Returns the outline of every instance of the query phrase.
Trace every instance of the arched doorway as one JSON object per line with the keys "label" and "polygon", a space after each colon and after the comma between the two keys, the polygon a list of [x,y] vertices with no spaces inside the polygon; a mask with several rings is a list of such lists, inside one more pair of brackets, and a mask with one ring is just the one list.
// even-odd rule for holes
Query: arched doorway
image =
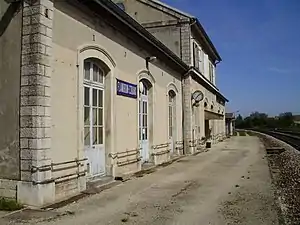
{"label": "arched doorway", "polygon": [[152,87],[150,82],[146,79],[142,79],[139,83],[139,113],[138,111],[139,117],[139,142],[141,150],[142,161],[143,163],[148,162],[149,162],[149,158],[150,154],[149,153],[149,129],[150,103],[149,91],[151,87]]}
{"label": "arched doorway", "polygon": [[99,60],[91,58],[84,60],[84,78],[83,82],[84,88],[84,132],[84,148],[85,156],[88,160],[87,165],[88,175],[89,177],[102,176],[106,174],[105,167],[105,139],[104,116],[104,111],[105,103],[104,99],[105,81],[105,73],[101,65]]}
{"label": "arched doorway", "polygon": [[176,138],[176,93],[172,90],[171,89],[168,93],[168,138],[169,140],[171,153],[174,153],[174,149]]}

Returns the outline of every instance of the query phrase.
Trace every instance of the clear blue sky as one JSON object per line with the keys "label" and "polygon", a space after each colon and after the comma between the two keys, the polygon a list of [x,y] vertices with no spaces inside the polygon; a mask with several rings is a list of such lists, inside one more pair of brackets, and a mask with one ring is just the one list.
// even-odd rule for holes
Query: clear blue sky
{"label": "clear blue sky", "polygon": [[275,115],[281,112],[288,111],[300,114],[300,0],[162,0],[163,2],[189,13],[197,17],[206,30],[209,36],[218,50],[223,60],[218,66],[217,71],[217,84],[222,93],[230,100],[228,107],[228,111],[240,110],[241,114],[245,115],[253,111],[265,112],[271,115]]}

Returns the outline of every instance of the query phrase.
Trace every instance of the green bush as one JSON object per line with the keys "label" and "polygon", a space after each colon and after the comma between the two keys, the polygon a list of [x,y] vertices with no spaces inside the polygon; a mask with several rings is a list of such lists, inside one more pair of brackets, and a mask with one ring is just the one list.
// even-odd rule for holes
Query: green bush
{"label": "green bush", "polygon": [[4,198],[0,198],[0,210],[9,211],[13,211],[18,210],[23,208],[23,206],[16,201],[11,199]]}

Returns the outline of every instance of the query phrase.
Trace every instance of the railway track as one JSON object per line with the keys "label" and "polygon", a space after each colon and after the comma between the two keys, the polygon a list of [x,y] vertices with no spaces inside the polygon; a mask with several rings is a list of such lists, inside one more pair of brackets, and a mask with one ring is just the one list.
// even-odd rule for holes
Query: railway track
{"label": "railway track", "polygon": [[[252,131],[260,132],[262,134],[267,134],[277,139],[271,138],[265,135],[258,135],[258,136],[264,145],[266,150],[266,156],[270,169],[270,173],[274,187],[274,193],[277,200],[278,210],[279,224],[294,225],[300,225],[300,153],[299,155],[300,148],[300,137],[290,132],[287,133],[276,130],[277,131],[263,130],[256,129]],[[299,151],[295,151],[279,142],[276,140],[280,140],[290,145]]]}
{"label": "railway track", "polygon": [[273,131],[287,134],[298,136],[300,136],[300,131],[296,130],[292,131],[294,130],[279,129],[275,129],[271,131]]}
{"label": "railway track", "polygon": [[286,132],[278,131],[260,130],[254,130],[265,134],[267,134],[271,136],[287,143],[296,149],[300,151],[300,134],[298,133],[294,133],[290,131]]}

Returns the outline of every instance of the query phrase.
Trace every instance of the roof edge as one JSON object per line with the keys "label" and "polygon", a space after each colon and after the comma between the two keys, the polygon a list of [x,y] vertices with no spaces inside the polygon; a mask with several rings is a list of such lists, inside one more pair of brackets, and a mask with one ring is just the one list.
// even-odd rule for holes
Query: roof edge
{"label": "roof edge", "polygon": [[200,73],[193,67],[191,67],[190,71],[194,73],[196,76],[197,77],[202,81],[205,86],[204,87],[208,89],[210,91],[215,94],[220,98],[226,102],[230,102],[229,101],[220,91],[217,87],[212,84]]}
{"label": "roof edge", "polygon": [[214,54],[217,61],[222,61],[222,59],[216,48],[209,37],[205,30],[198,19],[198,18],[188,13],[182,11],[167,4],[163,2],[156,0],[148,0],[154,4],[159,5],[168,9],[174,12],[190,19],[192,25],[197,25],[197,26],[202,34],[203,34],[204,38],[207,42],[208,45],[211,49]]}
{"label": "roof edge", "polygon": [[82,4],[84,4],[88,2],[93,2],[97,4],[101,7],[108,11],[108,12],[121,21],[132,30],[136,33],[142,38],[152,45],[159,51],[172,61],[179,67],[181,67],[185,72],[189,69],[188,65],[183,62],[180,58],[161,42],[156,38],[149,32],[140,24],[131,17],[114,3],[110,0],[77,0]]}
{"label": "roof edge", "polygon": [[193,17],[195,18],[191,18],[192,22],[193,27],[194,26],[198,26],[197,27],[199,30],[201,34],[203,34],[205,41],[207,41],[208,46],[210,47],[212,52],[213,52],[215,56],[217,61],[221,62],[222,60],[222,59],[216,48],[209,37],[205,30],[197,18]]}

